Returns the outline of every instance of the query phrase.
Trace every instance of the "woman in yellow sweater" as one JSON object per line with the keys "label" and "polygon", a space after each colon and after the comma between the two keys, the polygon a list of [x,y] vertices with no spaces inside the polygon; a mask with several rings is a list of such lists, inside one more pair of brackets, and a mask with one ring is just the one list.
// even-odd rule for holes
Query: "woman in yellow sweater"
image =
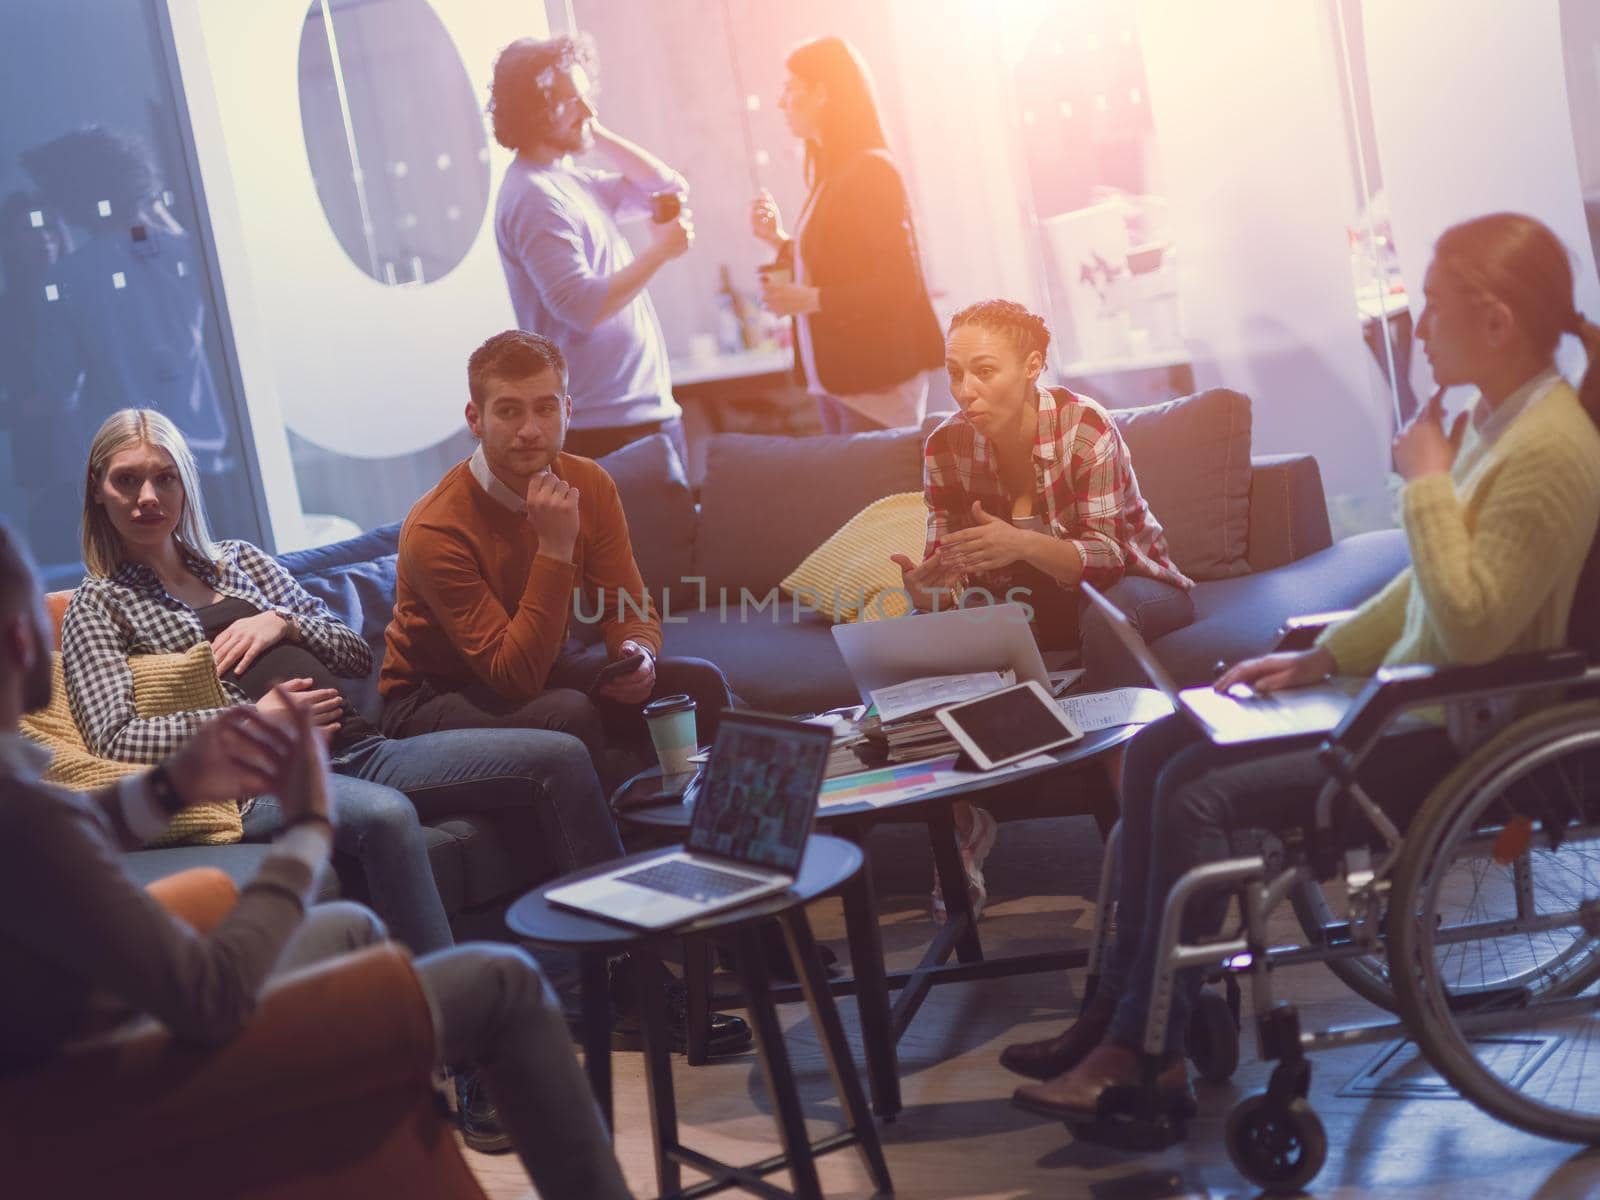
{"label": "woman in yellow sweater", "polygon": [[[1390,664],[1472,665],[1521,651],[1548,650],[1563,644],[1576,584],[1600,518],[1600,371],[1589,370],[1580,397],[1555,370],[1554,353],[1564,333],[1582,338],[1592,364],[1600,360],[1600,329],[1576,313],[1568,252],[1546,227],[1525,215],[1495,214],[1452,227],[1439,238],[1424,284],[1425,308],[1417,329],[1441,393],[1393,439],[1394,465],[1404,481],[1400,513],[1413,565],[1305,652],[1273,654],[1239,663],[1217,681],[1219,690],[1242,684],[1262,692],[1312,683],[1335,673],[1358,677]],[[1022,1086],[1013,1097],[1017,1106],[1059,1119],[1091,1119],[1106,1089],[1140,1082],[1139,1050],[1155,970],[1159,917],[1173,883],[1194,866],[1228,856],[1231,831],[1277,826],[1310,809],[1326,777],[1313,752],[1273,750],[1270,745],[1217,748],[1181,713],[1150,725],[1130,745],[1123,778],[1117,931],[1095,996],[1077,1023],[1057,1038],[1008,1047],[1001,1060],[1009,1069],[1043,1082]],[[1460,754],[1461,731],[1432,726],[1386,736],[1360,773],[1367,792],[1403,820]],[[1177,973],[1160,1086],[1175,1111],[1193,1110],[1182,1041],[1201,974],[1195,968]],[[1187,942],[1219,928],[1228,897],[1219,893],[1190,904],[1182,934]],[[1438,405],[1443,388],[1475,386],[1477,402],[1446,431]]]}

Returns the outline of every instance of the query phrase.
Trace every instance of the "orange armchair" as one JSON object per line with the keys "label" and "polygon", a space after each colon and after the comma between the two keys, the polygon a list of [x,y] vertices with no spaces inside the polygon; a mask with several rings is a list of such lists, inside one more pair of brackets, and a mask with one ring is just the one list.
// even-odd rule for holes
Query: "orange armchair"
{"label": "orange armchair", "polygon": [[[456,1146],[452,1130],[431,1087],[434,1035],[429,1005],[404,950],[388,943],[286,976],[264,993],[258,1012],[239,1036],[216,1049],[181,1045],[151,1021],[85,1043],[49,1066],[0,1081],[0,1190],[6,1194],[69,1197],[200,1196],[331,1200],[362,1196],[486,1199]],[[220,870],[200,869],[162,880],[150,889],[164,904],[203,932],[215,925],[234,903],[234,886]]]}

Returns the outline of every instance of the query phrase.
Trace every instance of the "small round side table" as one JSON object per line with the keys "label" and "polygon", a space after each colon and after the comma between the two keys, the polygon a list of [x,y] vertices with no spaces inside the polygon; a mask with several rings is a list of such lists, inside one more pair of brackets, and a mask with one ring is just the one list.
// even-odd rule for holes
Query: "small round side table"
{"label": "small round side table", "polygon": [[[582,964],[585,1059],[590,1082],[607,1124],[611,1124],[610,1013],[606,956],[628,951],[637,976],[657,1178],[662,1197],[682,1195],[681,1166],[688,1165],[712,1177],[694,1186],[694,1195],[705,1195],[733,1187],[752,1187],[762,1194],[821,1200],[814,1155],[854,1145],[880,1192],[893,1192],[888,1167],[803,906],[812,899],[844,888],[862,874],[865,860],[858,846],[838,838],[812,834],[796,882],[785,891],[663,931],[637,930],[552,905],[545,897],[551,888],[653,856],[652,851],[584,870],[546,884],[519,899],[506,914],[511,930],[536,944],[576,951]],[[663,990],[667,972],[653,946],[660,939],[698,940],[712,936],[732,940],[759,1056],[777,1119],[784,1153],[743,1167],[722,1163],[679,1142]],[[845,1131],[811,1143],[776,1011],[759,928],[766,920],[779,923],[846,1118]],[[796,1190],[786,1194],[763,1178],[787,1167]]]}

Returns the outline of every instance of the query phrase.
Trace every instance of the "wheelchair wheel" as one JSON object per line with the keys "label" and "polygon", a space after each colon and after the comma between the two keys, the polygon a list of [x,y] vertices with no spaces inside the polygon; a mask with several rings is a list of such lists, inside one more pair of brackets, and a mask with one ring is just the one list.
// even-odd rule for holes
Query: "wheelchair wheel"
{"label": "wheelchair wheel", "polygon": [[1437,788],[1407,836],[1391,902],[1390,961],[1410,965],[1393,976],[1406,1022],[1432,1065],[1468,1099],[1499,1119],[1535,1134],[1584,1143],[1600,1141],[1600,1078],[1588,1067],[1600,1058],[1600,807],[1600,705],[1567,705],[1514,725],[1470,757]]}
{"label": "wheelchair wheel", "polygon": [[1225,1143],[1234,1166],[1253,1184],[1274,1195],[1299,1193],[1319,1172],[1327,1159],[1328,1141],[1324,1126],[1309,1102],[1301,1096],[1284,1102],[1265,1092],[1246,1097],[1229,1112],[1225,1127]]}
{"label": "wheelchair wheel", "polygon": [[1220,1084],[1229,1080],[1237,1068],[1240,1056],[1240,1035],[1238,1023],[1226,998],[1215,990],[1208,988],[1201,991],[1191,1015],[1187,1035],[1187,1052],[1201,1079],[1209,1084]]}

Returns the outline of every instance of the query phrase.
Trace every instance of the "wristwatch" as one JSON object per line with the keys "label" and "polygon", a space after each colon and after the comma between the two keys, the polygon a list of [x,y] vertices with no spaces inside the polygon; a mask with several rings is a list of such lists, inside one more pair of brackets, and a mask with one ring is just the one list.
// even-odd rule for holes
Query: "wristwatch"
{"label": "wristwatch", "polygon": [[159,809],[170,817],[183,810],[187,806],[178,793],[166,764],[157,764],[147,775],[146,779],[151,798]]}

